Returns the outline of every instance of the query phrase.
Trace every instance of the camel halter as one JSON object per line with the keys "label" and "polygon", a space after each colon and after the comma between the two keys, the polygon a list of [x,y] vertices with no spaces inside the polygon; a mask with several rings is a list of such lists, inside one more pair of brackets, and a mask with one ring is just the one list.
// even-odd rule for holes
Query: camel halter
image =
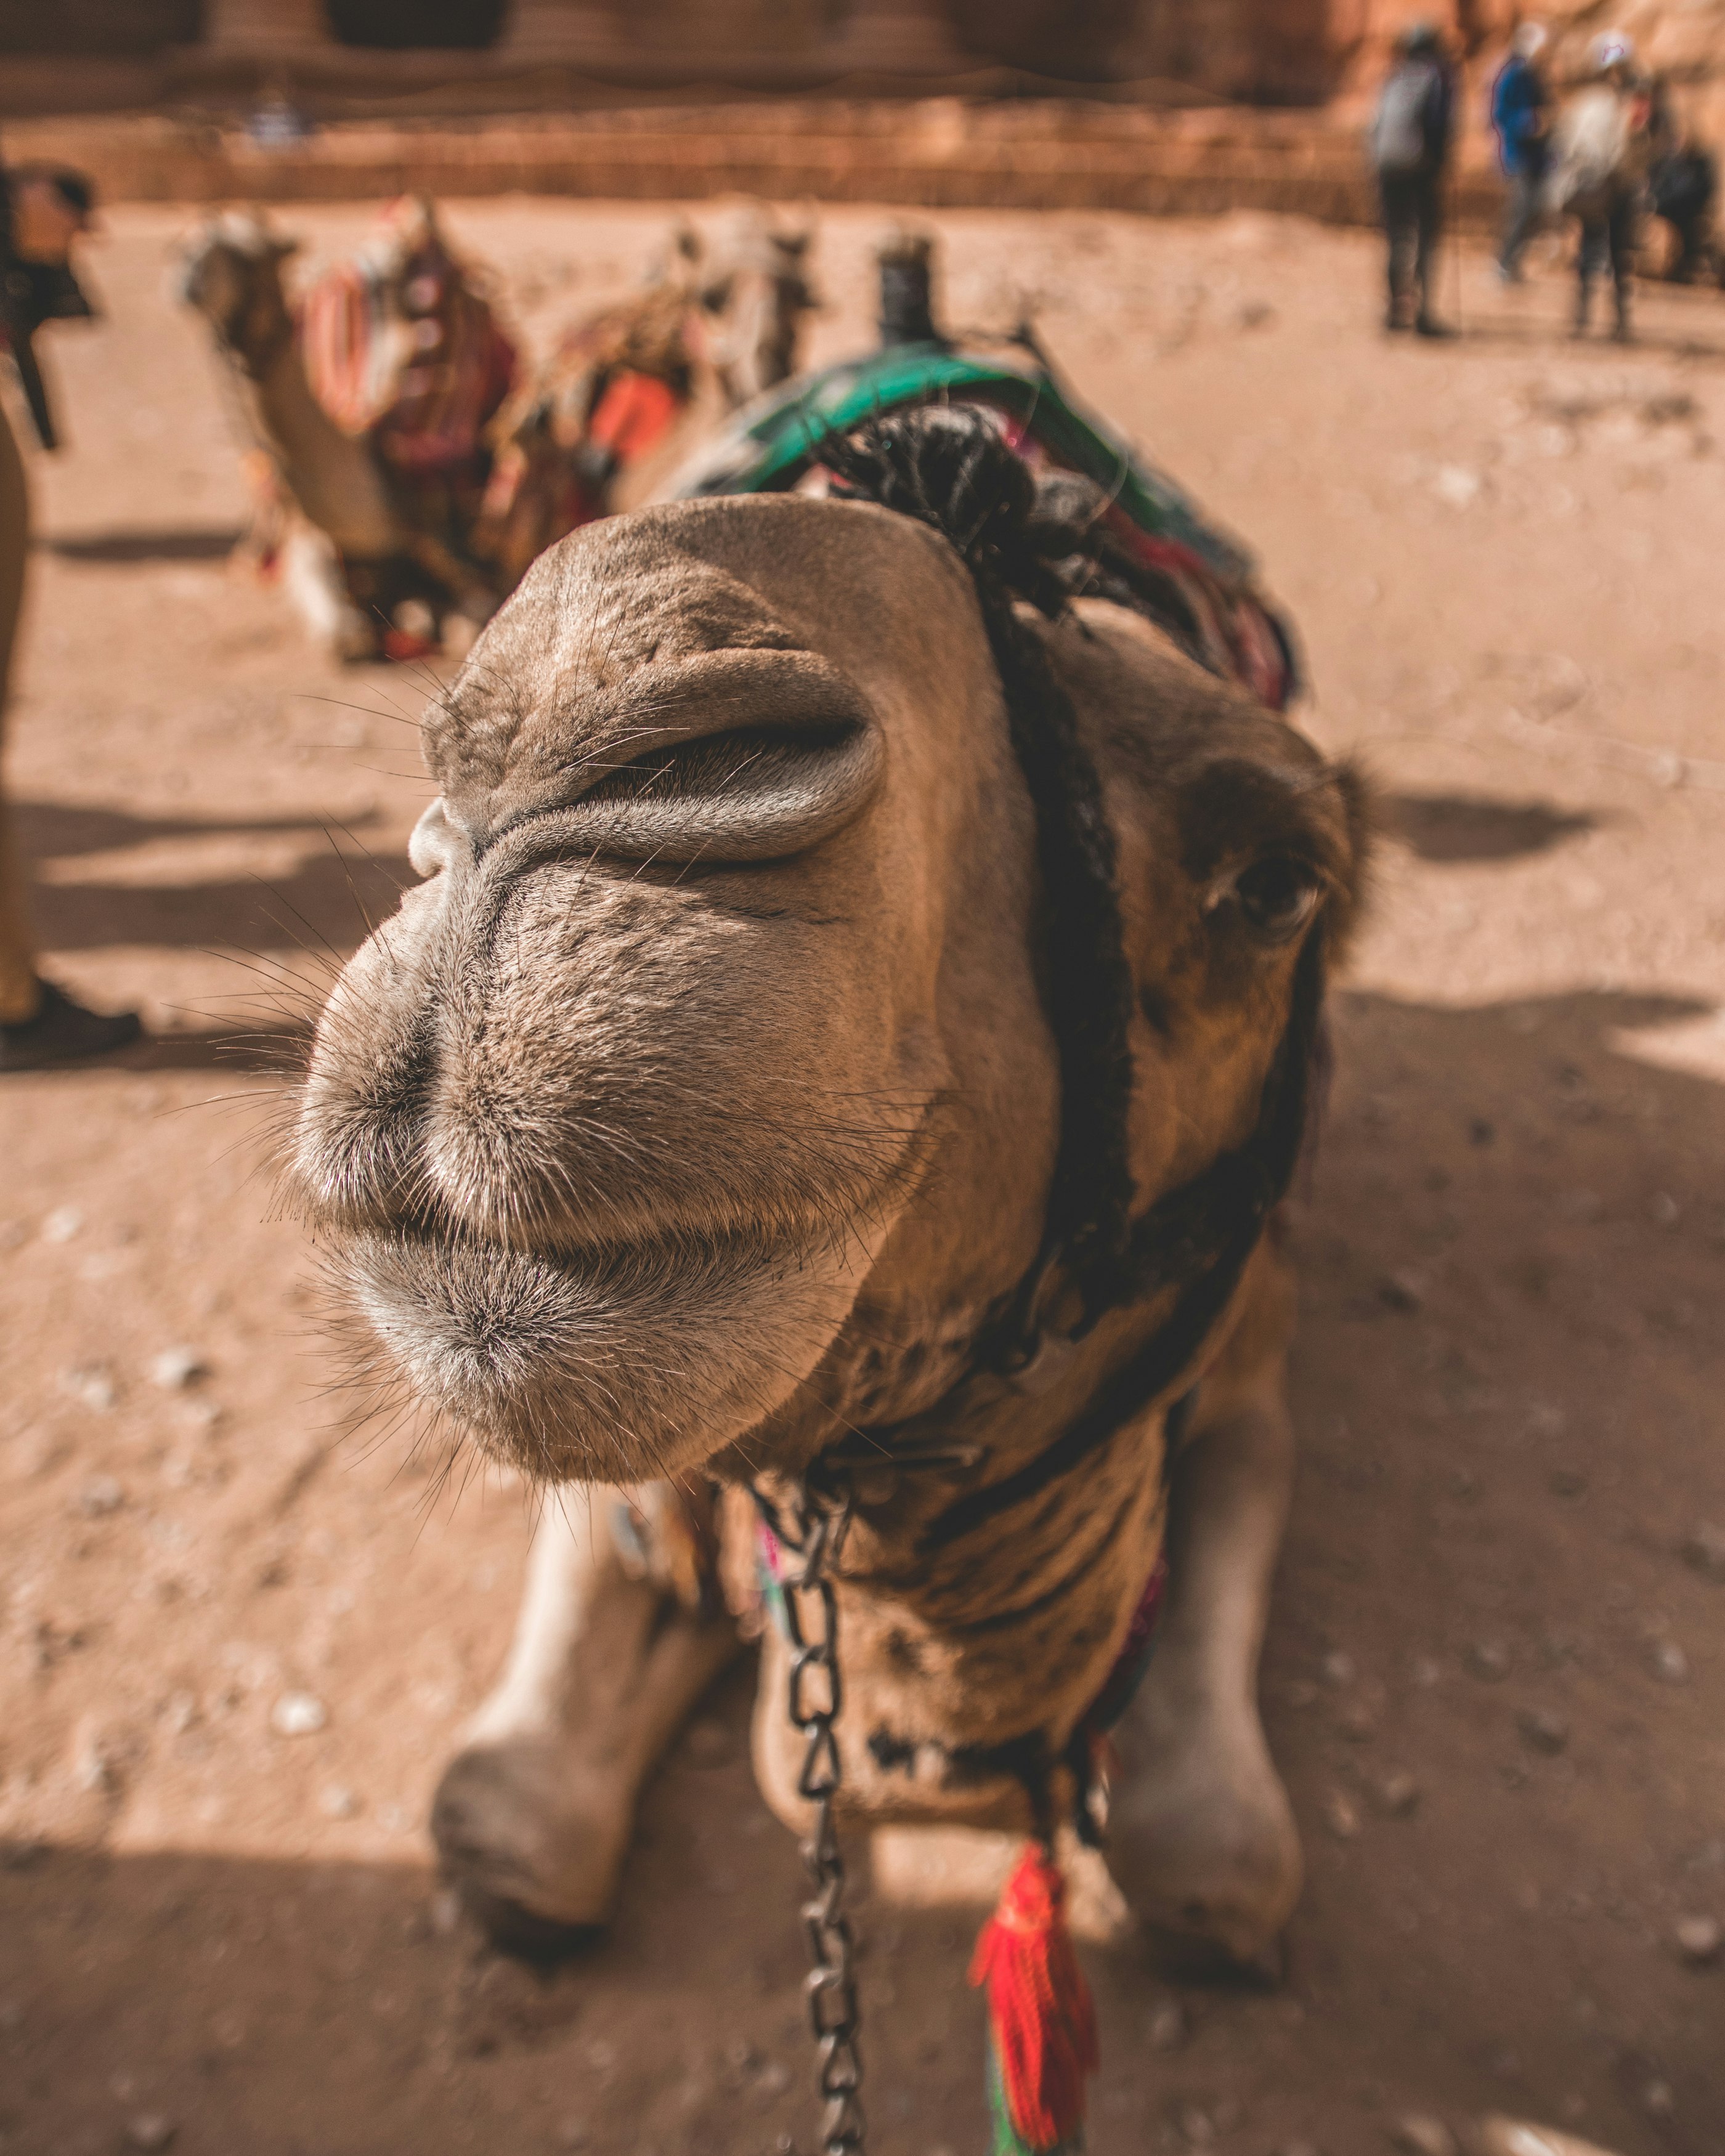
{"label": "camel halter", "polygon": [[[851,1931],[842,1905],[845,1874],[832,1813],[842,1782],[838,1605],[834,1584],[855,1507],[854,1469],[865,1460],[906,1469],[975,1465],[976,1450],[941,1444],[937,1432],[968,1385],[979,1378],[1020,1379],[1073,1348],[1107,1312],[1177,1290],[1170,1313],[1044,1450],[1008,1476],[959,1495],[922,1531],[921,1551],[946,1548],[1073,1471],[1152,1402],[1189,1383],[1169,1412],[1171,1425],[1190,1403],[1193,1366],[1232,1298],[1270,1214],[1291,1184],[1306,1137],[1312,1066],[1319,1045],[1324,978],[1322,922],[1310,929],[1295,968],[1291,1006],[1248,1141],[1134,1218],[1127,1138],[1132,1081],[1128,1029],[1134,994],[1116,890],[1117,854],[1099,778],[1043,639],[1014,610],[1026,598],[1052,620],[1065,609],[1083,531],[1034,529],[1035,478],[984,417],[961,408],[923,407],[823,443],[819,454],[845,495],[875,501],[932,526],[956,547],[970,572],[1005,699],[1011,739],[1034,805],[1050,952],[1046,995],[1061,1069],[1061,1114],[1055,1165],[1038,1258],[973,1348],[968,1369],[934,1410],[831,1448],[812,1462],[781,1510],[755,1492],[762,1515],[763,1584],[790,1645],[787,1712],[806,1741],[798,1793],[814,1807],[814,1830],[802,1846],[812,1892],[801,1910],[812,1951],[808,1998],[818,2050],[823,2156],[858,2156],[866,2145]],[[1146,1659],[1165,1576],[1158,1562],[1113,1670],[1078,1727],[1065,1763],[1050,1758],[1041,1738],[997,1747],[998,1764],[1024,1781],[1035,1828],[979,1943],[970,1979],[989,1994],[992,2156],[1076,2156],[1083,2145],[1084,2083],[1098,2063],[1094,2014],[1064,1919],[1064,1884],[1053,1856],[1052,1775],[1063,1763],[1074,1771],[1080,1835],[1097,1836],[1089,1799],[1092,1738],[1123,1710]],[[1057,1288],[1079,1305],[1076,1323],[1063,1332],[1050,1322]]]}

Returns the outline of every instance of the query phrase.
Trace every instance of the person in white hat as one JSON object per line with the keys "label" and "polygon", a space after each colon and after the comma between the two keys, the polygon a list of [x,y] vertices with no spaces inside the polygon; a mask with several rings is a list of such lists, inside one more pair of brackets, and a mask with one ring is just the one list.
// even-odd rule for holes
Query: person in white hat
{"label": "person in white hat", "polygon": [[1581,226],[1574,334],[1584,336],[1589,327],[1593,287],[1609,267],[1615,302],[1615,336],[1621,342],[1631,338],[1630,304],[1635,250],[1651,149],[1652,100],[1635,70],[1633,42],[1621,32],[1610,30],[1595,38],[1590,53],[1592,79],[1568,100],[1553,131],[1546,202],[1552,212],[1577,216]]}

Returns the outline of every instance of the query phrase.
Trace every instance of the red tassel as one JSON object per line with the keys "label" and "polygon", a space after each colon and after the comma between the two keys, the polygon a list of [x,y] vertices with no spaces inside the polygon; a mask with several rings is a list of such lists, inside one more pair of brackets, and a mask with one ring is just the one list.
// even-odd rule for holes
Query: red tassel
{"label": "red tassel", "polygon": [[1055,2149],[1079,2133],[1085,2118],[1085,2081],[1100,2065],[1093,2002],[1065,1923],[1064,1876],[1043,1845],[1031,1843],[1004,1887],[998,1907],[979,1937],[968,1979],[973,1986],[986,1985],[991,2029],[1004,2095],[1014,2127],[1032,2149]]}

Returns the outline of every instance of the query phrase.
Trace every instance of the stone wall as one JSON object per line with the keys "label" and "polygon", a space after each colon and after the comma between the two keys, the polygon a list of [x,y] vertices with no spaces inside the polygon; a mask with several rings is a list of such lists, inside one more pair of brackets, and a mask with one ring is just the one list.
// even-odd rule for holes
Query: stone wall
{"label": "stone wall", "polygon": [[[280,85],[316,116],[333,121],[387,110],[426,119],[591,110],[639,103],[688,106],[736,91],[863,100],[1067,97],[1161,113],[1235,105],[1320,113],[1338,143],[1357,134],[1399,30],[1417,14],[1436,17],[1465,61],[1469,161],[1485,159],[1484,94],[1525,0],[0,0],[0,115],[136,109],[213,116],[247,108],[266,86]],[[1670,78],[1679,110],[1713,141],[1725,143],[1725,0],[1549,0],[1558,74],[1579,73],[1590,39],[1607,26],[1634,35],[1645,63]],[[481,43],[472,51],[400,48],[396,39],[414,23]],[[336,28],[384,38],[388,49],[365,49],[336,35]]]}

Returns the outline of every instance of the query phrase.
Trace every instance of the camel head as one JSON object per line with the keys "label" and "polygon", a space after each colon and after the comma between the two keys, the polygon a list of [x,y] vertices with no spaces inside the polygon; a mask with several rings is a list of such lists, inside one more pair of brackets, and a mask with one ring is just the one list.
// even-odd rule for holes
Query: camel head
{"label": "camel head", "polygon": [[182,254],[179,268],[178,296],[208,320],[221,348],[249,373],[259,375],[292,339],[292,318],[281,275],[281,264],[298,249],[299,242],[275,234],[259,213],[229,211],[211,220]]}
{"label": "camel head", "polygon": [[814,227],[783,228],[752,205],[726,219],[691,269],[694,297],[702,317],[707,353],[725,394],[733,405],[740,405],[775,387],[796,372],[803,322],[820,304],[807,276],[807,259],[814,239]]}
{"label": "camel head", "polygon": [[967,562],[939,531],[872,502],[791,495],[671,503],[583,528],[540,557],[424,721],[425,757],[439,793],[412,840],[421,882],[345,969],[319,1024],[290,1160],[295,1194],[384,1364],[496,1455],[547,1478],[625,1481],[807,1447],[813,1403],[882,1423],[922,1410],[952,1383],[958,1357],[1036,1268],[1064,1160],[1061,1010],[1091,1028],[1098,1000],[1130,1077],[1130,1130],[1116,1183],[1146,1206],[1252,1131],[1309,957],[1345,916],[1358,874],[1357,821],[1347,783],[1281,719],[1200,670],[1127,608],[1098,602],[1050,627],[1007,611],[1070,702],[1115,838],[1114,973],[1085,947],[1050,948],[1063,856],[1050,852],[990,624]]}

